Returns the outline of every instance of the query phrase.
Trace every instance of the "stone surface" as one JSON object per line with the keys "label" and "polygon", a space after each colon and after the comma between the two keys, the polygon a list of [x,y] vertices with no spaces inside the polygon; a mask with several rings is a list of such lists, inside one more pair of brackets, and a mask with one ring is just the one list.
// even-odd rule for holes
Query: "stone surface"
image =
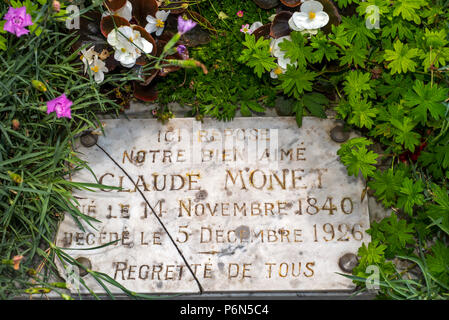
{"label": "stone surface", "polygon": [[[200,287],[206,292],[292,292],[352,290],[352,281],[338,274],[340,258],[349,253],[356,253],[361,244],[370,240],[365,230],[369,228],[368,196],[361,201],[364,179],[350,177],[336,155],[340,143],[330,140],[330,130],[336,126],[336,121],[305,117],[300,130],[293,117],[236,118],[227,123],[206,119],[203,123],[190,119],[174,119],[164,125],[153,119],[103,120],[105,135],[99,135],[97,145],[87,148],[78,143],[76,149],[88,163],[96,177],[88,170],[80,170],[71,180],[103,184],[122,188],[100,190],[94,193],[80,190],[74,192],[80,212],[99,220],[90,226],[83,222],[84,231],[80,230],[72,218],[67,213],[58,231],[56,243],[75,258],[88,258],[93,270],[103,272],[133,291],[145,293],[197,293]],[[95,291],[104,292],[90,274],[82,278]],[[100,248],[94,248],[118,239],[116,243]],[[65,272],[58,262],[62,277]]]}

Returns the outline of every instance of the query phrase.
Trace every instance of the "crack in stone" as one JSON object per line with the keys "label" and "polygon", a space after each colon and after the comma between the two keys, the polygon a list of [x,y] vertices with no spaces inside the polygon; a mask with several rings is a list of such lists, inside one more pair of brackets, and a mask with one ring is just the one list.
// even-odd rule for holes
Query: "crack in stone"
{"label": "crack in stone", "polygon": [[204,290],[201,284],[196,276],[187,260],[175,242],[173,238],[158,215],[156,213],[143,193],[133,180],[129,174],[114,160],[112,156],[97,143],[95,145],[106,154],[113,163],[123,171],[123,172],[131,181],[136,187],[137,190],[151,210],[154,215],[175,247],[178,253],[183,260],[193,277],[198,286],[200,294],[203,294]]}

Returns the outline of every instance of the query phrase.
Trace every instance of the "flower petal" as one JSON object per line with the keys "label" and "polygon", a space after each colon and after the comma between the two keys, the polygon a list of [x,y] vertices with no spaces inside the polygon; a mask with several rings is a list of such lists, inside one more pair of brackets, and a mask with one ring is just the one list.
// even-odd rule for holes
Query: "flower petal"
{"label": "flower petal", "polygon": [[315,18],[310,20],[306,22],[307,24],[306,30],[307,29],[318,29],[323,27],[329,22],[329,18],[328,14],[323,11],[319,12],[317,12]]}
{"label": "flower petal", "polygon": [[128,20],[129,22],[132,18],[132,4],[128,1],[127,1],[124,7],[123,7],[115,12],[114,14],[122,17]]}
{"label": "flower petal", "polygon": [[150,22],[145,26],[145,30],[149,33],[151,34],[152,33],[156,31],[157,29],[156,22]]}
{"label": "flower petal", "polygon": [[146,19],[148,23],[152,23],[156,24],[157,20],[156,18],[150,15],[149,14],[146,18]]}
{"label": "flower petal", "polygon": [[294,30],[295,31],[301,31],[305,29],[301,27],[296,25],[295,20],[294,21],[295,14],[298,14],[298,12],[295,12],[291,18],[290,18],[288,22],[290,29]]}
{"label": "flower petal", "polygon": [[139,47],[143,50],[143,52],[147,53],[151,53],[153,49],[153,44],[146,40],[147,39],[141,38],[141,44],[143,44]]}
{"label": "flower petal", "polygon": [[251,34],[257,29],[262,26],[264,25],[259,21],[257,21],[253,23],[250,27],[250,32]]}
{"label": "flower petal", "polygon": [[158,36],[158,37],[163,33],[164,29],[165,28],[162,28],[158,27],[156,31],[156,36]]}
{"label": "flower petal", "polygon": [[161,10],[156,12],[156,18],[161,20],[165,22],[168,17],[170,13],[170,11],[167,11]]}
{"label": "flower petal", "polygon": [[310,1],[306,1],[301,5],[300,10],[302,12],[307,13],[311,12],[315,12],[315,13],[323,10],[323,5],[318,1],[312,0],[308,0]]}

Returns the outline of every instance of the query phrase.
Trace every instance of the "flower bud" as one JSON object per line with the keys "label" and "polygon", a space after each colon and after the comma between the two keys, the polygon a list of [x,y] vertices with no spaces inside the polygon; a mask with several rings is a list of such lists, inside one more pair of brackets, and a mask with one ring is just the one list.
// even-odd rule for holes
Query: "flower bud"
{"label": "flower bud", "polygon": [[13,181],[18,184],[22,183],[23,181],[22,177],[19,175],[10,171],[7,171],[8,174]]}
{"label": "flower bud", "polygon": [[47,90],[47,89],[44,83],[38,80],[32,80],[31,82],[33,87],[38,90],[42,92],[46,92]]}
{"label": "flower bud", "polygon": [[219,19],[224,20],[230,17],[225,13],[223,12],[219,12],[218,17]]}
{"label": "flower bud", "polygon": [[54,0],[52,4],[53,9],[55,12],[59,12],[61,7],[60,2],[56,0]]}
{"label": "flower bud", "polygon": [[19,120],[15,119],[13,119],[12,122],[12,126],[13,130],[17,130],[16,131],[20,128],[20,124]]}

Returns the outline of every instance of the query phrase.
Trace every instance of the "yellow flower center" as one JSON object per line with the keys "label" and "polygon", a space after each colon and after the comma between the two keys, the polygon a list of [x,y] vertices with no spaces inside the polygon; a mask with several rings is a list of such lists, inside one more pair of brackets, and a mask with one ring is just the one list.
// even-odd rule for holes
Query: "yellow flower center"
{"label": "yellow flower center", "polygon": [[80,57],[80,60],[83,60],[84,58],[84,56],[82,54]]}
{"label": "yellow flower center", "polygon": [[278,75],[282,74],[282,69],[279,67],[275,69],[274,72],[277,76]]}
{"label": "yellow flower center", "polygon": [[121,51],[124,53],[126,53],[126,49],[125,48],[121,48]]}
{"label": "yellow flower center", "polygon": [[132,43],[133,39],[132,37],[131,37],[128,38]]}
{"label": "yellow flower center", "polygon": [[164,26],[164,21],[160,20],[162,19],[157,19],[156,23],[156,27],[161,28],[165,27]]}
{"label": "yellow flower center", "polygon": [[309,12],[309,19],[313,20],[316,16],[316,13],[314,12]]}
{"label": "yellow flower center", "polygon": [[91,67],[91,70],[96,73],[99,71],[99,67],[97,65],[93,67]]}

